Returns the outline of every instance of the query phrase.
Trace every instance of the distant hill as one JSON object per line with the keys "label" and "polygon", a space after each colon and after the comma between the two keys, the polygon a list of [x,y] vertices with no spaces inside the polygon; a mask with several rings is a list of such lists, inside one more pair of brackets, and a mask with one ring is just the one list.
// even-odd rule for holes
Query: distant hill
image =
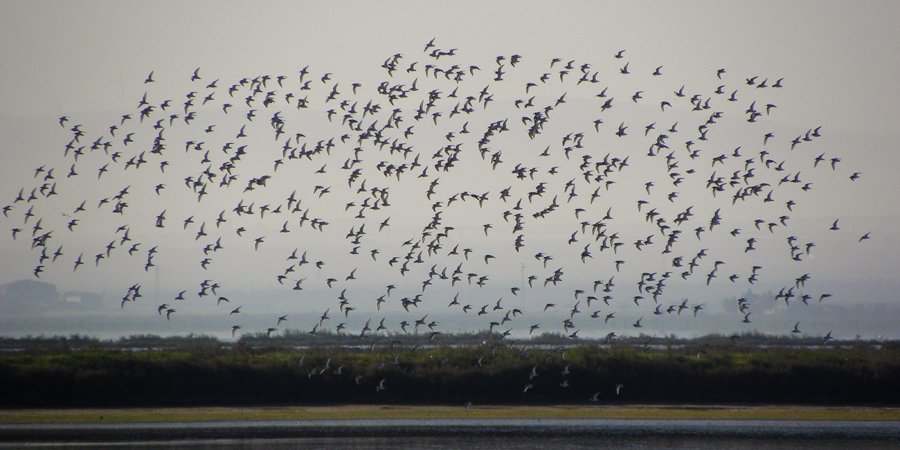
{"label": "distant hill", "polygon": [[19,280],[14,282],[0,285],[0,314],[30,314],[51,311],[70,310],[89,311],[103,309],[102,296],[94,293],[69,291],[60,293],[55,285],[35,280]]}

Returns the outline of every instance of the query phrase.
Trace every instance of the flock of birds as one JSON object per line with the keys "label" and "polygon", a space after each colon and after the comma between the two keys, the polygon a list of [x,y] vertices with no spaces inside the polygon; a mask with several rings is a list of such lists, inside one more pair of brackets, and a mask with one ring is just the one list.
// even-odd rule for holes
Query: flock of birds
{"label": "flock of birds", "polygon": [[[702,298],[706,286],[744,291],[760,282],[782,283],[776,299],[790,306],[827,301],[831,294],[817,290],[803,264],[821,243],[792,234],[791,217],[818,183],[856,182],[862,174],[845,170],[841,157],[811,150],[824,133],[820,126],[776,133],[779,93],[788,83],[777,76],[735,77],[724,68],[689,83],[668,80],[665,67],[632,62],[624,50],[601,57],[598,63],[560,59],[534,62],[514,53],[477,66],[463,62],[455,49],[440,49],[431,40],[415,58],[396,53],[382,62],[383,81],[367,85],[306,67],[296,73],[218,80],[199,68],[189,75],[191,89],[174,97],[156,90],[166,80],[151,71],[135,107],[97,131],[63,115],[57,124],[68,133],[59,159],[34,168],[33,183],[12,194],[2,212],[16,245],[28,245],[35,256],[33,276],[127,268],[132,279],[122,279],[121,308],[139,305],[173,322],[181,303],[202,302],[226,318],[235,339],[242,331],[240,316],[253,299],[233,297],[235,277],[266,271],[256,282],[290,292],[322,314],[274,314],[270,328],[253,331],[271,336],[288,323],[304,323],[311,335],[327,328],[370,342],[389,333],[423,333],[433,342],[446,329],[416,310],[447,311],[468,317],[473,327],[498,332],[502,338],[559,330],[572,339],[603,329],[609,342],[626,330],[641,331],[645,317],[702,319],[706,303],[668,294],[670,286],[690,287]],[[143,299],[163,253],[178,256],[172,271],[197,280],[154,302]],[[761,260],[774,256],[791,261],[797,273],[767,273]],[[742,296],[734,304],[735,323],[750,323],[755,304]],[[834,239],[868,240],[870,235],[845,237],[836,219],[820,226]],[[408,315],[409,319],[387,324],[382,311]]]}

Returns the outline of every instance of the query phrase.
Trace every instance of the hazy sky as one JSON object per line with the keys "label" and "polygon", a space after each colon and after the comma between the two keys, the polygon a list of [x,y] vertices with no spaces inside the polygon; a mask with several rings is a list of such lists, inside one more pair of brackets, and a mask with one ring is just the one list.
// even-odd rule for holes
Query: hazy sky
{"label": "hazy sky", "polygon": [[[637,318],[654,316],[652,293],[635,286],[645,272],[655,274],[650,286],[671,270],[659,304],[720,305],[725,299],[795,287],[797,295],[779,319],[803,320],[802,293],[814,304],[824,292],[841,304],[894,302],[900,263],[898,121],[900,59],[897,2],[85,2],[0,2],[0,205],[14,206],[0,221],[0,283],[33,278],[36,265],[44,265],[41,278],[63,290],[89,290],[119,299],[132,284],[142,284],[144,298],[125,306],[155,315],[161,302],[183,312],[218,315],[226,331],[238,320],[227,312],[317,313],[291,326],[310,329],[323,311],[357,333],[366,320],[404,312],[399,300],[422,294],[423,302],[407,321],[445,308],[455,294],[474,309],[466,317],[479,329],[518,306],[530,315],[506,326],[521,334],[541,320],[544,304],[555,302],[558,315],[580,307],[572,319],[577,329],[634,333]],[[389,140],[415,125],[407,160],[370,143],[357,143],[358,134],[342,124],[341,99],[357,104],[357,121],[366,102],[380,103],[379,128],[398,107],[404,120]],[[235,187],[214,190],[200,202],[182,180],[225,161],[242,142],[251,148],[235,170]],[[330,222],[322,233],[298,225],[299,212],[248,219],[233,212],[238,203],[284,208],[293,190],[310,216]],[[365,197],[343,169],[356,147],[366,147],[358,159],[368,186],[390,190],[390,206],[354,217]],[[199,118],[188,126],[180,117],[164,130],[170,167],[162,174],[152,150],[156,121],[181,112],[190,91]],[[284,141],[296,133],[295,146],[336,138],[335,154],[306,162],[281,157]],[[77,123],[85,133],[75,147],[105,140],[125,156],[116,162],[96,150],[76,161],[63,153]],[[522,117],[535,112],[513,104],[535,95],[537,104],[553,106],[545,133],[529,140]],[[589,153],[591,169],[608,153],[629,163],[607,177],[616,184],[589,183],[578,166]],[[44,233],[54,230],[46,253],[64,247],[58,263],[38,262],[40,250],[30,248],[34,223],[40,218]],[[53,167],[59,195],[13,204],[15,197],[44,185],[38,166]],[[614,254],[579,223],[602,221],[609,207],[608,234],[618,233],[622,247]],[[755,174],[712,198],[706,182],[713,174],[729,182],[734,171],[746,174],[746,159],[755,159]],[[662,253],[667,238],[644,214],[655,207],[682,234],[670,253]],[[440,174],[431,155],[451,144],[463,143],[458,169]],[[421,89],[392,105],[375,89],[382,81],[408,89],[415,79]],[[489,108],[475,101],[475,113],[451,116],[451,110],[469,94],[477,98],[486,85],[493,97]],[[426,63],[446,69],[455,64],[468,75],[462,83],[424,75]],[[413,238],[427,260],[403,276],[397,272]],[[483,161],[477,143],[491,122],[505,119],[512,131],[492,136]],[[322,270],[306,264],[276,280],[296,260],[286,260],[294,248],[326,263]],[[230,97],[227,88],[265,74],[271,77],[248,108],[249,83]],[[126,214],[117,215],[96,205],[128,186]],[[603,298],[594,281],[614,278],[612,306],[585,303],[588,295]],[[417,153],[421,164],[399,178],[382,175],[376,163],[410,164]],[[756,197],[731,205],[735,186],[746,186],[766,182]],[[440,91],[440,100],[419,122],[412,117],[431,89]],[[582,132],[585,145],[564,159],[564,135]],[[428,255],[426,244],[446,226],[452,226],[436,256]],[[489,195],[481,208],[473,198],[447,206],[449,197],[464,192]],[[149,168],[123,170],[124,160],[146,151]],[[525,230],[513,230],[512,207],[523,197]],[[680,124],[653,158],[646,151],[676,121]],[[511,174],[517,163],[540,170],[535,179],[520,180]],[[453,286],[428,271],[451,272],[461,263],[461,282]],[[196,297],[205,278],[223,286],[215,297]],[[287,134],[274,141],[270,121],[281,110]],[[724,112],[703,142],[698,128],[715,111]],[[714,105],[707,112],[692,113],[688,99],[695,94]],[[143,94],[157,108],[151,119],[138,123]],[[437,210],[443,210],[440,226],[425,240],[420,235]],[[542,283],[557,267],[566,273],[560,286],[544,288]],[[270,185],[242,193],[249,179],[270,174]],[[791,140],[819,127],[821,135],[790,150]],[[698,251],[707,250],[691,278],[680,277]],[[88,203],[73,232],[65,228],[80,201]],[[782,77],[784,88],[759,89],[746,83],[752,76],[771,85]],[[604,86],[616,100],[611,110],[599,113]],[[421,50],[433,39],[437,49],[454,53],[436,59]],[[600,83],[576,84],[584,63]],[[470,261],[446,254],[455,246],[473,249]],[[338,312],[342,289],[355,312],[345,317]],[[389,283],[398,286],[379,311],[374,306]],[[549,191],[529,204],[528,194],[542,180]],[[220,236],[225,247],[219,255],[201,250]],[[307,66],[311,90],[300,91],[299,71]],[[482,289],[467,283],[469,273],[489,277]],[[671,222],[690,206],[694,216],[681,227]],[[559,206],[542,220],[531,215],[552,204],[555,195]],[[119,225],[129,227],[134,242],[120,245]],[[396,54],[398,71],[389,77],[382,65]],[[152,269],[144,271],[148,249],[159,246]],[[754,105],[761,123],[747,124],[745,110]],[[106,261],[94,262],[112,239],[117,243]],[[708,221],[719,208],[723,223],[712,233]],[[762,266],[758,285],[746,282],[754,265]],[[745,330],[735,303],[732,330]],[[690,171],[681,185],[672,186],[676,170]],[[703,156],[690,159],[687,141],[692,140]],[[305,94],[310,100],[308,111],[292,107]],[[186,141],[203,141],[206,148],[184,150]],[[575,61],[565,80],[557,78],[567,61]],[[761,150],[771,151],[771,168],[758,158]],[[215,306],[217,295],[231,296],[233,304]],[[366,223],[357,245],[347,236]],[[534,253],[554,255],[545,269]],[[248,125],[248,141],[234,137],[242,125]],[[805,272],[811,275],[803,290],[794,281]],[[86,263],[74,273],[71,267],[80,253]],[[268,108],[261,103],[270,90],[276,103]],[[516,252],[512,242],[522,234],[525,247]],[[548,318],[541,330],[563,330]],[[616,310],[618,326],[601,319]],[[778,185],[785,174],[803,182]],[[437,182],[432,200],[424,196],[433,180]],[[510,199],[500,201],[501,189],[512,187]],[[627,137],[614,135],[620,123],[627,126]],[[776,135],[764,147],[761,136],[769,131]],[[95,174],[106,163],[110,169],[99,181]],[[173,105],[167,113],[157,109],[165,99]],[[685,267],[674,267],[671,259],[682,255]],[[563,185],[573,178],[577,198]],[[153,226],[165,210],[165,229]],[[250,108],[258,111],[252,123],[244,117]],[[24,224],[24,215],[33,205],[35,216]],[[128,247],[139,240],[142,245],[129,257]],[[744,251],[752,237],[760,250]],[[665,320],[649,332],[667,332]],[[289,288],[303,278],[302,294]],[[331,90],[341,91],[336,100],[325,101]],[[784,202],[796,199],[798,206],[789,212]],[[206,95],[215,92],[210,105],[200,105]],[[651,236],[643,251],[634,244]],[[530,290],[525,277],[539,276]],[[172,300],[183,289],[188,301]],[[214,226],[221,210],[227,222]],[[208,236],[196,236],[203,221]],[[489,315],[474,315],[486,303]],[[749,318],[764,321],[759,308]],[[498,168],[488,162],[499,151]],[[685,99],[673,94],[684,84]],[[79,175],[66,178],[73,163]],[[10,229],[23,229],[14,242]],[[503,81],[492,80],[500,66]],[[499,297],[505,309],[492,310]],[[586,317],[601,309],[600,320]],[[649,201],[639,213],[636,201]],[[459,99],[447,97],[458,86]],[[631,74],[618,73],[627,62]],[[131,146],[122,140],[135,132]],[[548,146],[552,156],[537,156]]]}

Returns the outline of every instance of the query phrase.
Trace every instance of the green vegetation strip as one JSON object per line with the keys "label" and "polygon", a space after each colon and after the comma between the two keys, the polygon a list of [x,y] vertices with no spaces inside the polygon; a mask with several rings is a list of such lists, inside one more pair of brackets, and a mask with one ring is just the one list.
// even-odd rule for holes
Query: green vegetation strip
{"label": "green vegetation strip", "polygon": [[183,422],[263,420],[337,420],[372,419],[541,418],[682,419],[808,420],[900,420],[900,407],[821,407],[799,406],[668,406],[656,405],[622,406],[595,405],[519,406],[472,406],[467,410],[463,406],[355,405],[338,406],[288,407],[215,407],[99,409],[9,409],[0,411],[0,424],[48,423],[127,423],[150,422]]}
{"label": "green vegetation strip", "polygon": [[[206,345],[185,348],[130,351],[111,349],[30,349],[0,354],[0,421],[20,420],[2,411],[25,413],[28,421],[43,421],[36,411],[57,410],[58,422],[87,420],[124,421],[272,419],[323,419],[449,417],[510,417],[787,418],[882,418],[882,409],[859,409],[852,406],[895,408],[900,404],[900,345],[795,348],[721,344],[657,347],[583,344],[564,347],[510,347],[500,342],[489,345],[426,348],[384,345],[367,348],[329,347],[297,348]],[[327,407],[331,405],[403,405],[410,407]],[[703,408],[698,405],[743,405],[748,407]],[[83,420],[77,412],[86,407],[94,409]],[[467,412],[462,405],[471,400],[476,406]],[[806,405],[800,410],[782,405]],[[671,405],[651,408],[634,405]],[[246,405],[256,405],[252,408],[228,409]],[[508,405],[499,409],[485,405]]]}

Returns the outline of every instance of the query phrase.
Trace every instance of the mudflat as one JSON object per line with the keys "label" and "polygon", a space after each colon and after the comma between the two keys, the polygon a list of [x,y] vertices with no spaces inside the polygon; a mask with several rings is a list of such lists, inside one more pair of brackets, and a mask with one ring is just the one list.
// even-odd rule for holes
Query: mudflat
{"label": "mudflat", "polygon": [[0,424],[50,423],[106,423],[242,421],[388,419],[517,418],[543,418],[684,419],[804,420],[900,420],[900,407],[838,406],[746,405],[542,405],[536,406],[475,405],[365,405],[298,406],[200,407],[46,409],[0,409]]}

